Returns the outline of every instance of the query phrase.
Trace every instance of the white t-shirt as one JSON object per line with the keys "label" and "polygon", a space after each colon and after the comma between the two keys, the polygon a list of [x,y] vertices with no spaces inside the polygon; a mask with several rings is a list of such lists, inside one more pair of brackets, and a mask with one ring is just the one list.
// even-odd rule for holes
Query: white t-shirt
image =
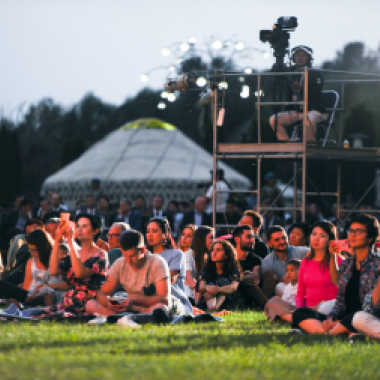
{"label": "white t-shirt", "polygon": [[[216,195],[216,212],[225,212],[226,206],[226,201],[228,200],[229,194],[230,193],[220,193]],[[206,197],[211,199],[210,203],[208,205],[206,212],[210,214],[212,213],[213,186],[211,185],[207,191],[206,196]],[[216,189],[217,191],[221,191],[230,190],[226,183],[223,181],[220,181],[216,182]]]}
{"label": "white t-shirt", "polygon": [[137,271],[133,270],[127,263],[123,257],[119,258],[112,266],[107,275],[122,285],[129,296],[152,296],[156,294],[156,290],[155,286],[158,281],[166,279],[169,292],[169,300],[170,298],[170,274],[168,266],[164,259],[158,255],[154,255],[148,252],[145,254],[146,259],[144,266]]}
{"label": "white t-shirt", "polygon": [[[189,251],[184,252],[184,254],[186,262],[186,271],[190,271],[193,278],[196,279],[197,275],[195,267],[195,262],[192,249],[187,250]],[[187,297],[192,298],[194,298],[194,290],[188,286],[188,285],[185,281],[185,290]]]}
{"label": "white t-shirt", "polygon": [[285,301],[289,303],[293,306],[296,306],[296,304],[295,300],[297,292],[297,288],[298,284],[293,285],[290,283],[286,285],[284,291],[282,298]]}

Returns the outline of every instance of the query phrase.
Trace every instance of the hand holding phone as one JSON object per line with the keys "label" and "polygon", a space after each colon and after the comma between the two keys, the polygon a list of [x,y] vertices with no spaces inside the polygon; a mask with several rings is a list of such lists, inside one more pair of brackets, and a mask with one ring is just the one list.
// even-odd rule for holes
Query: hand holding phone
{"label": "hand holding phone", "polygon": [[349,244],[348,239],[342,239],[340,240],[334,240],[330,241],[330,248],[331,248],[333,253],[338,253],[343,251],[348,252],[350,252],[350,248]]}
{"label": "hand holding phone", "polygon": [[68,226],[68,224],[70,217],[70,213],[65,212],[61,212],[60,215],[60,229],[63,230]]}

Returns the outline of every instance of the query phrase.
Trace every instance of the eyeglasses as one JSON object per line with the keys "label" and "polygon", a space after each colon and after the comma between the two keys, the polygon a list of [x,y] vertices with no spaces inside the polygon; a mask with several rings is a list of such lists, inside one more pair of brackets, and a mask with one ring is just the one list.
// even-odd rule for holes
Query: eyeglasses
{"label": "eyeglasses", "polygon": [[118,237],[122,234],[108,234],[107,236],[112,238],[113,237]]}
{"label": "eyeglasses", "polygon": [[360,235],[367,232],[365,231],[367,230],[361,229],[348,229],[347,232],[348,235],[355,236]]}

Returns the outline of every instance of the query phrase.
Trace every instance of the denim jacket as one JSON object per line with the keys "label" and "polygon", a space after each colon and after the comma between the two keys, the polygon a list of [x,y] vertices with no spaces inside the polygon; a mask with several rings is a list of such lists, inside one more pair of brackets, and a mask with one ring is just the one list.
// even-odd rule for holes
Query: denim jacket
{"label": "denim jacket", "polygon": [[[359,297],[364,309],[366,305],[365,300],[367,303],[367,294],[371,293],[377,282],[379,274],[380,257],[373,252],[371,252],[368,256],[360,262],[360,266]],[[334,320],[340,320],[347,314],[346,309],[345,294],[347,285],[353,274],[353,265],[355,265],[355,255],[345,260],[340,264],[339,271],[338,293],[336,299],[336,304],[328,316]]]}

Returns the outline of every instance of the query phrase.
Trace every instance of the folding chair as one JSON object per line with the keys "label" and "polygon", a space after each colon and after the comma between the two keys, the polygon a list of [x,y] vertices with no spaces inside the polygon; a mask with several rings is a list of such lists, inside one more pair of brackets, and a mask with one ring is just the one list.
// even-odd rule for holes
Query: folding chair
{"label": "folding chair", "polygon": [[[320,146],[324,147],[326,144],[332,126],[334,122],[336,111],[339,101],[339,95],[336,91],[332,90],[322,90],[322,101],[325,107],[328,114],[328,118],[324,121],[317,124],[317,132],[318,142],[321,142]],[[302,137],[303,126],[303,122],[298,122],[293,125],[293,130],[291,138],[291,142]],[[336,140],[328,140],[335,143],[336,145]]]}

